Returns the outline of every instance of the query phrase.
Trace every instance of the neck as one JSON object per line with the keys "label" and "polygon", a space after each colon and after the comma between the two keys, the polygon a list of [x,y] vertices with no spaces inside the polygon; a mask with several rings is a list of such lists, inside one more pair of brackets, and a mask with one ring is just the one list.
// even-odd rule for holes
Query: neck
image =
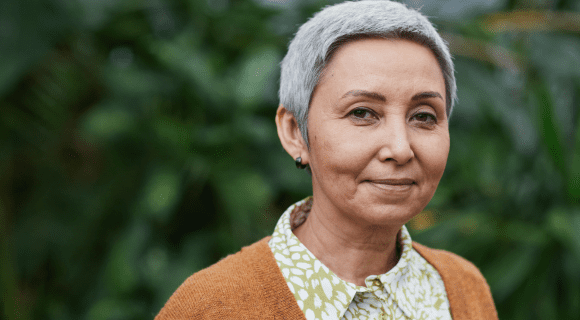
{"label": "neck", "polygon": [[311,251],[315,257],[319,260],[340,278],[345,281],[353,283],[359,286],[366,286],[365,280],[368,276],[382,274],[393,268],[398,263],[397,242],[398,232],[402,226],[373,226],[355,225],[327,212],[320,214],[320,210],[316,206],[315,201],[311,211],[305,222],[292,231],[303,245]]}

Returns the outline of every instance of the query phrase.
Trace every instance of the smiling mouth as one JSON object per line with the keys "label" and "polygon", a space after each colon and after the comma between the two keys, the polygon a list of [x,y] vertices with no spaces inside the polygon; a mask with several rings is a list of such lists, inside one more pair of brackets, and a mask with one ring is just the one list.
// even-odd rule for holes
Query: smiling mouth
{"label": "smiling mouth", "polygon": [[417,185],[415,181],[411,179],[386,179],[382,180],[367,180],[365,181],[378,188],[388,191],[400,192],[407,191],[411,189],[413,185]]}

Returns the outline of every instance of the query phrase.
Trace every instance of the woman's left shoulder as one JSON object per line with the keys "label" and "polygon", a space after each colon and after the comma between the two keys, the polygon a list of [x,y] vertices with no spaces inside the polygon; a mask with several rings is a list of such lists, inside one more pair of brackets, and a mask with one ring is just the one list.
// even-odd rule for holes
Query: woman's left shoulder
{"label": "woman's left shoulder", "polygon": [[475,280],[485,281],[485,280],[479,269],[471,262],[464,258],[454,253],[439,249],[433,249],[413,241],[413,248],[440,273],[445,273],[452,272],[452,274],[471,277]]}
{"label": "woman's left shoulder", "polygon": [[413,248],[430,264],[436,269],[444,283],[451,309],[452,314],[454,319],[481,319],[498,320],[497,313],[490,288],[481,272],[473,263],[462,257],[454,253],[442,250],[429,248],[413,241]]}

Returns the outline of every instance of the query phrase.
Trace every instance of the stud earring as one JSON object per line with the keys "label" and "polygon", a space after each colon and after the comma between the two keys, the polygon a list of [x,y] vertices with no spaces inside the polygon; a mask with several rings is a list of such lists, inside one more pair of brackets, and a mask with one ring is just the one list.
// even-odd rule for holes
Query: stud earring
{"label": "stud earring", "polygon": [[295,161],[296,167],[299,169],[304,169],[309,165],[305,164],[302,164],[302,160],[301,157],[297,157]]}

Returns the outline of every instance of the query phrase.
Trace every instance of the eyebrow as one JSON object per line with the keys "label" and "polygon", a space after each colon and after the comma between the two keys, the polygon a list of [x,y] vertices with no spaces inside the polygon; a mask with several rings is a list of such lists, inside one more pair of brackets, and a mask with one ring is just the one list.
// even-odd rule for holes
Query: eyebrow
{"label": "eyebrow", "polygon": [[[363,90],[351,90],[343,95],[342,99],[348,96],[352,96],[356,97],[359,96],[363,96],[371,99],[376,100],[383,102],[386,102],[386,97],[380,93]],[[440,93],[433,91],[425,91],[427,92],[422,92],[414,95],[411,99],[413,101],[424,99],[433,98],[439,98],[444,100]]]}
{"label": "eyebrow", "polygon": [[376,100],[383,102],[386,102],[386,98],[384,95],[374,92],[367,91],[363,90],[352,90],[344,94],[342,98],[346,98],[348,96],[352,96],[356,97],[359,96],[363,96],[371,99]]}
{"label": "eyebrow", "polygon": [[432,98],[439,98],[443,100],[444,100],[440,93],[433,91],[429,91],[427,92],[422,92],[415,95],[410,99],[413,101],[415,101],[423,99]]}

